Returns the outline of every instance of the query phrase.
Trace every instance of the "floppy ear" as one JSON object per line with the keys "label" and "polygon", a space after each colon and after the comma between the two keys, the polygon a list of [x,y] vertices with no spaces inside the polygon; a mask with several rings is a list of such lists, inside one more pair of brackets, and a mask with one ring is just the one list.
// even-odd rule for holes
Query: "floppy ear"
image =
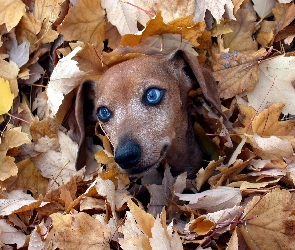
{"label": "floppy ear", "polygon": [[86,81],[79,86],[77,93],[75,105],[75,119],[77,127],[76,129],[78,137],[78,152],[75,166],[77,171],[85,166],[86,160],[86,126],[88,125],[95,124],[96,121],[94,113],[94,105],[95,93],[94,86],[95,82],[91,81]]}
{"label": "floppy ear", "polygon": [[221,103],[219,98],[217,89],[216,82],[211,72],[207,69],[201,66],[200,65],[198,61],[197,57],[187,52],[180,50],[176,50],[168,55],[168,56],[171,61],[175,60],[177,61],[181,60],[185,62],[185,65],[183,69],[188,76],[194,80],[195,77],[195,79],[201,88],[204,96],[207,101],[216,108],[217,111],[221,114],[223,114],[221,110]]}

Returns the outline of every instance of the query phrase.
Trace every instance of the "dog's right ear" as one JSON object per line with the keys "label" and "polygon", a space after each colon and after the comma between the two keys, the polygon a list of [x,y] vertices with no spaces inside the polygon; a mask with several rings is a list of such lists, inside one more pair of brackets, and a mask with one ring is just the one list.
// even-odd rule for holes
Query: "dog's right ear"
{"label": "dog's right ear", "polygon": [[86,126],[91,125],[95,125],[96,121],[96,117],[94,113],[94,101],[96,97],[95,90],[94,85],[95,87],[95,82],[91,81],[86,81],[79,86],[77,93],[74,112],[75,116],[75,120],[77,127],[75,130],[77,132],[78,152],[76,161],[75,166],[76,170],[79,170],[85,166],[86,162]]}

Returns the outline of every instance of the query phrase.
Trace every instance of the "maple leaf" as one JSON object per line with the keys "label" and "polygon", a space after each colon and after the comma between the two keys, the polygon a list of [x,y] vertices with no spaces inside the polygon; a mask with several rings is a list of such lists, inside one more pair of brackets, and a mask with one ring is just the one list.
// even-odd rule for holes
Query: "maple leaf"
{"label": "maple leaf", "polygon": [[236,51],[230,53],[226,53],[214,54],[212,57],[212,62],[213,74],[216,80],[219,82],[217,87],[220,97],[226,99],[233,97],[238,94],[242,93],[246,91],[251,91],[254,87],[258,79],[258,69],[259,71],[258,59],[262,57],[265,53],[265,49],[261,49],[257,51],[252,53],[246,53],[246,54]]}
{"label": "maple leaf", "polygon": [[240,105],[241,115],[240,113],[239,119],[245,127],[234,128],[234,132],[235,131],[240,134],[246,133],[249,134],[253,134],[255,133],[261,136],[272,136],[270,135],[281,137],[290,136],[290,138],[293,136],[292,131],[295,125],[295,121],[291,120],[287,121],[279,121],[280,115],[285,105],[282,103],[278,103],[272,105],[258,114],[252,107],[248,107]]}
{"label": "maple leaf", "polygon": [[152,19],[148,22],[145,30],[139,35],[131,35],[131,34],[122,36],[121,45],[125,46],[129,46],[133,47],[139,44],[145,39],[152,36],[157,35],[161,35],[169,33],[177,34],[181,34],[183,38],[189,41],[197,47],[199,44],[196,39],[201,36],[204,31],[206,26],[204,22],[193,22],[192,17],[187,17],[179,18],[168,23],[168,24],[164,23],[163,19],[160,12],[159,12],[154,19]]}
{"label": "maple leaf", "polygon": [[196,1],[196,5],[195,9],[194,20],[195,21],[199,22],[204,20],[206,10],[209,10],[214,18],[216,19],[217,23],[219,23],[223,16],[224,14],[227,18],[235,20],[235,16],[233,14],[233,10],[234,6],[231,0],[223,0],[215,1],[205,0],[203,1]]}
{"label": "maple leaf", "polygon": [[261,197],[256,196],[249,202],[245,208],[244,214],[246,214],[245,218],[246,222],[241,226],[237,228],[237,229],[243,237],[249,249],[271,249],[275,250],[288,249],[292,249],[295,243],[294,237],[295,231],[294,232],[295,217],[292,213],[292,206],[294,206],[294,201],[292,200],[290,192],[286,190],[275,189]]}
{"label": "maple leaf", "polygon": [[79,0],[77,6],[71,7],[68,13],[63,22],[57,29],[60,33],[64,35],[64,39],[69,41],[73,40],[77,40],[92,44],[97,47],[99,52],[102,51],[104,45],[103,44],[105,29],[105,11],[101,8],[100,1],[92,0]]}
{"label": "maple leaf", "polygon": [[[295,94],[293,83],[295,79],[295,56],[286,57],[283,55],[281,55],[264,61],[259,65],[259,79],[253,90],[247,94],[249,102],[249,105],[253,107],[258,111],[265,108],[271,104],[277,103],[281,102],[286,104],[282,111],[283,114],[295,114],[294,108],[295,104],[294,96]],[[260,99],[263,92],[264,98]]]}
{"label": "maple leaf", "polygon": [[109,21],[115,26],[116,26],[118,30],[121,35],[130,34],[134,34],[138,32],[137,23],[138,22],[144,26],[145,26],[146,23],[150,18],[144,11],[139,9],[134,6],[132,6],[123,1],[117,0],[101,0],[101,4],[102,8],[106,9],[107,16]]}

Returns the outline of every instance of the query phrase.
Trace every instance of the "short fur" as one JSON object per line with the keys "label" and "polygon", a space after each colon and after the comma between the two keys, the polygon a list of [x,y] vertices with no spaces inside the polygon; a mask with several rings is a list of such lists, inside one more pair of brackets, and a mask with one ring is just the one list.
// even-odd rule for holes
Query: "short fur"
{"label": "short fur", "polygon": [[[219,99],[215,98],[217,93],[215,80],[209,71],[199,65],[197,58],[182,51],[178,50],[167,55],[155,56],[143,56],[120,63],[108,69],[99,81],[83,83],[78,91],[75,113],[80,136],[78,157],[76,164],[76,170],[83,168],[86,160],[85,133],[85,113],[94,107],[94,115],[100,106],[106,106],[112,113],[112,117],[108,122],[101,122],[102,129],[107,133],[114,148],[115,160],[122,162],[122,150],[124,157],[121,166],[124,171],[132,176],[140,176],[150,169],[157,167],[165,157],[171,167],[172,173],[177,174],[187,171],[189,177],[193,178],[201,165],[202,154],[195,136],[188,112],[188,93],[194,88],[200,86],[206,99],[220,111],[220,104]],[[146,106],[142,101],[142,97],[145,91],[153,86],[166,90],[162,102],[155,106]],[[93,100],[93,107],[89,106],[85,107],[85,96]],[[137,160],[124,159],[133,155],[139,156]],[[136,153],[128,153],[129,148]],[[117,157],[118,151],[121,156]],[[129,145],[137,145],[135,147]]]}

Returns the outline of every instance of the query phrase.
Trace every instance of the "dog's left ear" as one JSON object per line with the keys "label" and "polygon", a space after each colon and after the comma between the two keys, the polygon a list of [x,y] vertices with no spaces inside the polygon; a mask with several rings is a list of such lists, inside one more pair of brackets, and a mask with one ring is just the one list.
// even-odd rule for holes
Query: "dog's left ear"
{"label": "dog's left ear", "polygon": [[201,88],[204,96],[207,101],[221,114],[223,114],[221,110],[221,103],[219,98],[215,79],[210,71],[199,64],[197,57],[185,51],[177,50],[167,55],[169,60],[173,62],[177,62],[181,61],[184,62],[184,66],[182,66],[184,71],[186,75],[192,79],[192,80],[197,82]]}
{"label": "dog's left ear", "polygon": [[86,162],[86,125],[95,125],[96,121],[94,113],[94,106],[95,92],[94,88],[95,82],[91,81],[86,81],[79,86],[77,93],[75,105],[75,118],[76,126],[75,130],[77,134],[78,152],[75,166],[76,170],[79,170],[85,166]]}

